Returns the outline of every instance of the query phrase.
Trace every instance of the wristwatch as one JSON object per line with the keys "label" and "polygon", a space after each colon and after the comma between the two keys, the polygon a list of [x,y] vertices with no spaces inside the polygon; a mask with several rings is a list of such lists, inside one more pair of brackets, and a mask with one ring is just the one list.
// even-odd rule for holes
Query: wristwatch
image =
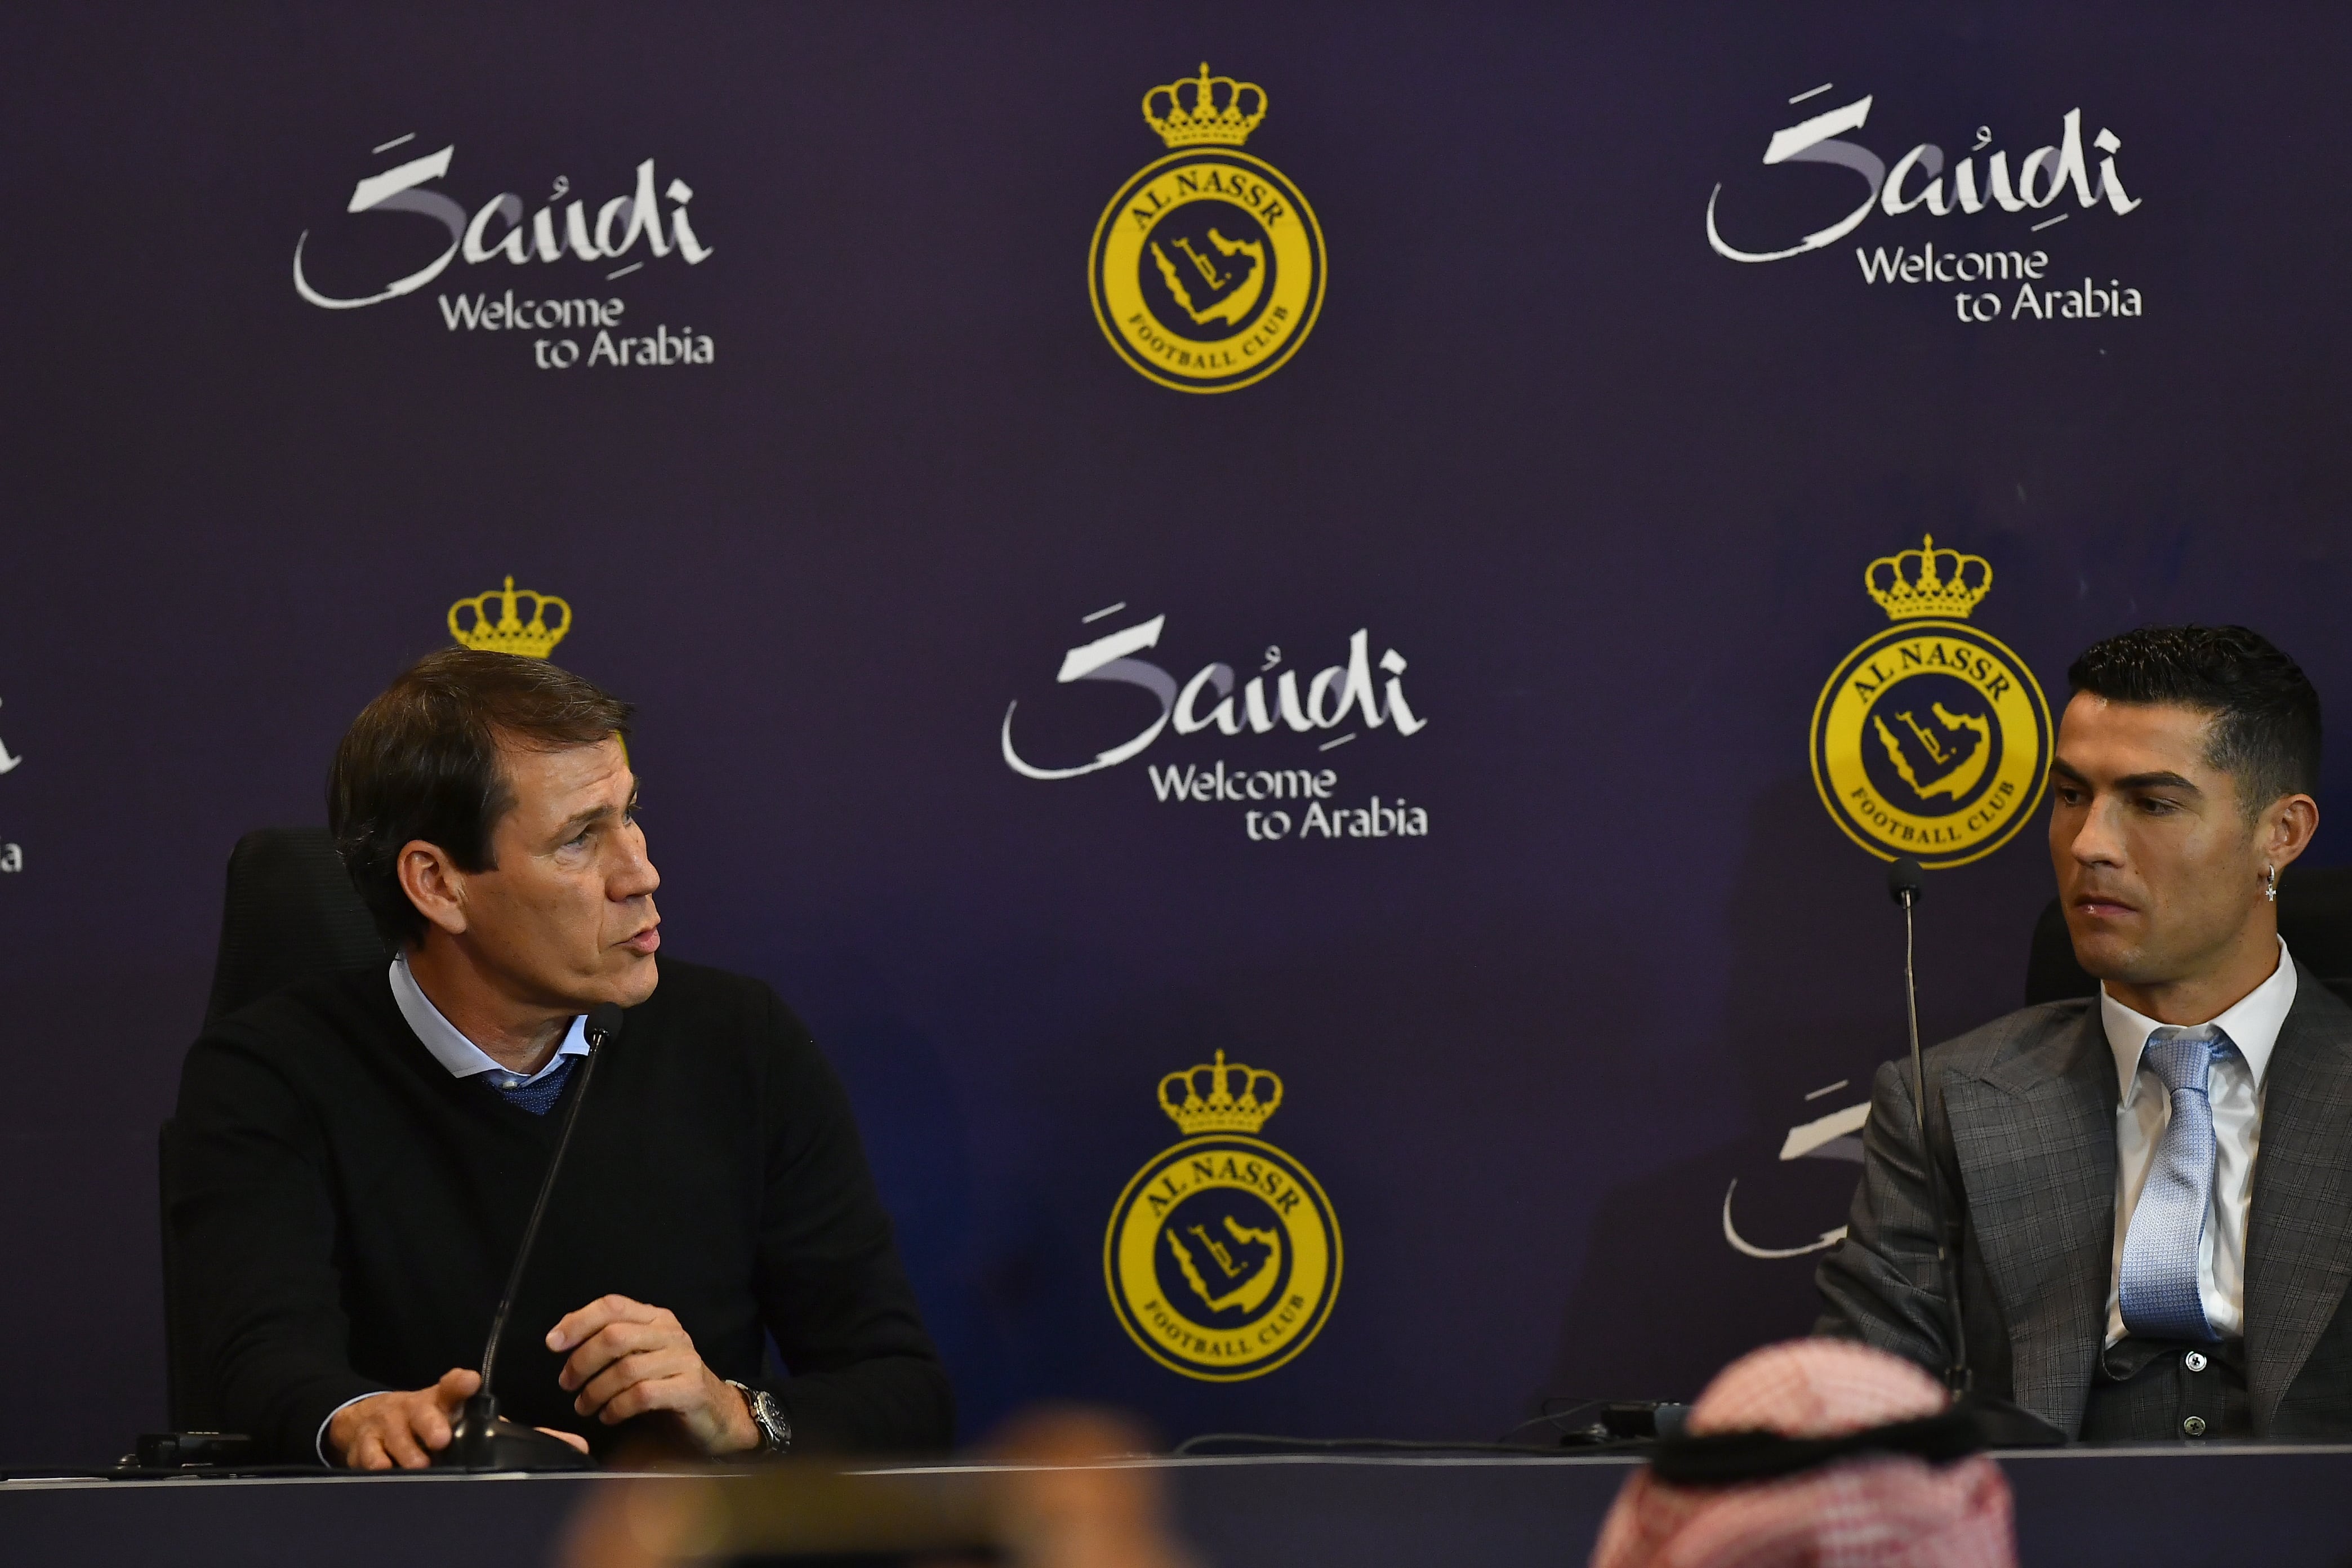
{"label": "wristwatch", "polygon": [[725,1381],[740,1394],[761,1435],[760,1453],[781,1455],[791,1450],[792,1430],[780,1402],[770,1393],[731,1379]]}

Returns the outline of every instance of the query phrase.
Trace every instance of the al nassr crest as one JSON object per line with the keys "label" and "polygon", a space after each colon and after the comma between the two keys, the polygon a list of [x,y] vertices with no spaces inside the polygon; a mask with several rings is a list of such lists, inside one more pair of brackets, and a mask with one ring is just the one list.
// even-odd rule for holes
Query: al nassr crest
{"label": "al nassr crest", "polygon": [[2046,784],[2053,731],[2045,699],[2028,666],[2005,645],[1968,622],[1991,587],[1993,569],[1985,558],[1938,546],[1929,534],[1919,547],[1874,560],[1865,567],[1864,589],[1895,623],[1843,659],[1820,694],[1811,726],[1812,771],[1823,805],[1848,837],[1882,859],[1908,854],[1931,869],[1974,861],[2005,843],[2031,816]]}
{"label": "al nassr crest", "polygon": [[1314,215],[1296,187],[1268,163],[1238,150],[1266,116],[1268,97],[1258,85],[1211,75],[1204,61],[1197,77],[1151,88],[1141,101],[1144,119],[1171,152],[1133,176],[1105,207],[1089,251],[1089,283],[1095,312],[1106,336],[1133,368],[1161,385],[1187,392],[1217,393],[1252,384],[1287,362],[1307,337],[1319,311],[1325,279],[1324,239]]}
{"label": "al nassr crest", "polygon": [[1240,1381],[1270,1373],[1303,1350],[1327,1321],[1337,1295],[1342,1259],[1340,1237],[1328,1200],[1311,1174],[1291,1156],[1254,1136],[1282,1104],[1283,1081],[1272,1072],[1228,1061],[1220,1050],[1213,1062],[1166,1075],[1159,1085],[1159,1106],[1187,1136],[1152,1159],[1131,1179],[1114,1208],[1106,1237],[1105,1268],[1110,1300],[1123,1327],[1145,1352],[1171,1371],[1207,1381]]}

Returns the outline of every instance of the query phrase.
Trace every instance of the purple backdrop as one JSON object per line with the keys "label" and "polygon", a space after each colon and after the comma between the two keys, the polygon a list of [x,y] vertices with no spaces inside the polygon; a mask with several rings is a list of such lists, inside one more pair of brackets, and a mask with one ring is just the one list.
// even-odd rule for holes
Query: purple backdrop
{"label": "purple backdrop", "polygon": [[[348,717],[404,661],[445,642],[449,604],[514,577],[570,601],[578,622],[553,657],[631,697],[670,952],[766,977],[809,1019],[847,1079],[972,1432],[1027,1399],[1070,1395],[1137,1406],[1163,1428],[1491,1437],[1550,1394],[1685,1395],[1735,1351],[1809,1322],[1811,1258],[1753,1258],[1726,1238],[1726,1189],[1751,1248],[1791,1251],[1841,1223],[1853,1163],[1780,1157],[1788,1131],[1851,1107],[1900,1041],[1899,936],[1873,860],[1823,811],[1806,763],[1813,700],[1842,657],[1887,622],[1860,590],[1864,563],[1935,535],[1992,562],[1998,582],[1973,616],[2054,688],[2081,644],[2143,619],[2244,619],[2273,633],[2341,703],[2347,362],[2338,277],[2351,25],[2337,9],[2090,5],[1703,7],[770,5],[178,8],[99,4],[0,17],[13,373],[5,378],[7,593],[0,625],[0,1177],[13,1396],[0,1411],[0,1465],[108,1458],[163,1415],[152,1146],[208,984],[225,856],[248,826],[319,821],[325,757]],[[1103,1282],[1103,1228],[1128,1177],[1174,1139],[1154,1081],[1219,1049],[1283,1075],[1286,1103],[1263,1133],[1320,1179],[1346,1238],[1345,1280],[1320,1338],[1264,1378],[1204,1384],[1156,1365],[1120,1330]],[[1156,386],[1113,352],[1087,303],[1087,250],[1105,202],[1163,149],[1135,105],[1200,62],[1265,86],[1270,112],[1247,144],[1314,205],[1329,287],[1309,338],[1262,383],[1214,397]],[[1419,729],[1176,734],[1085,777],[1024,777],[1002,747],[1041,767],[1078,764],[1151,721],[1148,687],[1055,680],[1067,650],[1165,616],[1150,660],[1181,683],[1213,661],[1268,682],[1396,649]],[[2037,820],[2003,849],[1932,879],[1923,913],[1925,1024],[1945,1035],[2012,1006],[2048,874]],[[2112,133],[2116,176],[2017,213],[1873,209],[1851,234],[1771,263],[1717,253],[1774,250],[1832,226],[1915,144],[2016,169],[2076,110],[2088,182]],[[596,261],[468,261],[452,227],[513,193],[513,216],[632,195],[648,159],[662,216],[686,210],[696,243]],[[1426,811],[1425,836],[1252,838],[1244,802],[1161,799],[1173,767],[1330,770],[1335,804]],[[2080,288],[2138,313],[2067,319],[2062,294],[1869,277],[1935,253],[2044,255],[2042,289]],[[467,325],[516,299],[613,301],[666,364],[605,363],[592,327]],[[1868,100],[1849,155],[1762,161],[1777,132]],[[326,310],[297,291],[362,298],[460,245],[446,271],[397,299]],[[447,167],[355,214],[360,182],[447,150]]]}

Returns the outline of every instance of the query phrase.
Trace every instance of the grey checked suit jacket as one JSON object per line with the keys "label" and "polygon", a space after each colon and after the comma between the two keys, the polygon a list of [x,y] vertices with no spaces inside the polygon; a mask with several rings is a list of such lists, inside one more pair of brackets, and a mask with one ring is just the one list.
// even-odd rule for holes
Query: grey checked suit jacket
{"label": "grey checked suit jacket", "polygon": [[[1964,1323],[1978,1390],[2011,1400],[2078,1436],[2104,1334],[2115,1229],[2117,1076],[2095,999],[2023,1008],[1926,1053],[1929,1133],[1958,1242]],[[2352,1320],[2343,1309],[2352,1273],[2352,1008],[2299,965],[2296,995],[2267,1068],[2246,1247],[2244,1333],[2248,1385],[2257,1436],[2352,1437]],[[1865,1163],[1844,1243],[1826,1257],[1816,1276],[1826,1307],[1816,1331],[1861,1339],[1941,1373],[1949,1356],[1947,1317],[1937,1294],[1933,1235],[1907,1059],[1879,1068],[1864,1134]]]}

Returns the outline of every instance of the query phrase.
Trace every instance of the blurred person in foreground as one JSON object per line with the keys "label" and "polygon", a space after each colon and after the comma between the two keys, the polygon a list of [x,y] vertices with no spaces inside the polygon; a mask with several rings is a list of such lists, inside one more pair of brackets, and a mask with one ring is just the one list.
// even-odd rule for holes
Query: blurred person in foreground
{"label": "blurred person in foreground", "polygon": [[1112,1413],[1079,1408],[1036,1410],[1016,1417],[981,1452],[982,1465],[848,1473],[804,1461],[772,1467],[757,1476],[635,1479],[595,1490],[571,1526],[562,1561],[567,1568],[684,1568],[684,1564],[745,1559],[899,1562],[938,1568],[981,1563],[1010,1563],[1014,1568],[1200,1568],[1169,1520],[1160,1473],[1146,1460],[1150,1442],[1132,1423]]}
{"label": "blurred person in foreground", "polygon": [[[1800,1568],[1864,1563],[1889,1568],[2015,1568],[2012,1505],[2007,1481],[1993,1460],[1978,1452],[1938,1462],[1902,1449],[1905,1441],[1949,1407],[1946,1391],[1919,1369],[1889,1354],[1850,1342],[1813,1339],[1768,1347],[1744,1357],[1718,1374],[1690,1410],[1684,1440],[1668,1439],[1656,1463],[1664,1468],[1674,1451],[1731,1442],[1782,1474],[1712,1485],[1671,1481],[1648,1468],[1631,1477],[1612,1507],[1591,1558],[1591,1568]],[[1769,1442],[1741,1442],[1767,1433],[1795,1441],[1780,1456]],[[1795,1450],[1805,1443],[1820,1444],[1811,1455]]]}
{"label": "blurred person in foreground", "polygon": [[[455,648],[422,659],[361,712],[337,749],[329,780],[329,819],[343,862],[394,955],[386,965],[292,984],[209,1027],[187,1055],[177,1112],[183,1152],[169,1204],[224,1420],[280,1462],[418,1468],[450,1440],[451,1418],[479,1383],[475,1365],[588,1048],[583,1016],[600,1003],[627,1009],[594,1079],[497,1363],[503,1411],[602,1455],[623,1443],[710,1458],[799,1450],[932,1451],[951,1437],[950,1392],[904,1276],[843,1089],[801,1023],[763,984],[657,956],[660,921],[626,742],[631,707],[545,659]],[[771,1376],[763,1352],[772,1335],[789,1373]]]}
{"label": "blurred person in foreground", "polygon": [[2352,1320],[2343,1310],[2352,1270],[2352,1008],[2294,958],[2278,934],[2278,879],[2314,841],[2322,739],[2319,695],[2294,660],[2245,627],[2147,626],[2095,644],[2074,664],[2050,777],[2049,850],[2075,957],[2101,983],[2097,996],[2023,1008],[1930,1050],[1925,1058],[1928,1152],[1922,1151],[1909,1062],[1878,1069],[1847,1239],[1819,1266],[1822,1332],[1855,1337],[1940,1373],[1955,1349],[1937,1258],[1928,1159],[1944,1197],[1975,1389],[2029,1409],[2071,1437],[2105,1440],[2352,1436]]}

